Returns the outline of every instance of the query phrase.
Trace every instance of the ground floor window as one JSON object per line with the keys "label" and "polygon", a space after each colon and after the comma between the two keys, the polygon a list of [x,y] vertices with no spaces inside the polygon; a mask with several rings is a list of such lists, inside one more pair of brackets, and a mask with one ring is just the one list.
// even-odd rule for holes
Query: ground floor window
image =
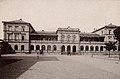
{"label": "ground floor window", "polygon": [[84,46],[80,46],[80,50],[83,51],[84,51]]}
{"label": "ground floor window", "polygon": [[90,48],[91,51],[94,51],[94,47],[92,45]]}
{"label": "ground floor window", "polygon": [[55,45],[53,45],[53,50],[56,51],[57,50],[57,46]]}
{"label": "ground floor window", "polygon": [[65,47],[64,44],[61,48],[61,52],[65,52]]}
{"label": "ground floor window", "polygon": [[34,45],[31,45],[30,49],[31,47],[31,50],[34,50]]}
{"label": "ground floor window", "polygon": [[44,44],[43,46],[42,44],[42,50],[45,50],[46,49]]}
{"label": "ground floor window", "polygon": [[24,45],[21,45],[21,50],[24,50]]}
{"label": "ground floor window", "polygon": [[103,46],[100,46],[100,51],[103,51]]}
{"label": "ground floor window", "polygon": [[89,51],[89,46],[86,46],[85,49],[87,51]]}
{"label": "ground floor window", "polygon": [[98,51],[99,49],[98,45],[97,47],[96,45],[95,50]]}
{"label": "ground floor window", "polygon": [[76,46],[73,46],[73,52],[76,52]]}
{"label": "ground floor window", "polygon": [[18,50],[18,45],[15,45],[14,48],[16,50]]}
{"label": "ground floor window", "polygon": [[40,48],[40,46],[38,45],[36,45],[36,50],[39,50]]}
{"label": "ground floor window", "polygon": [[47,50],[51,50],[51,46],[49,44],[47,47]]}

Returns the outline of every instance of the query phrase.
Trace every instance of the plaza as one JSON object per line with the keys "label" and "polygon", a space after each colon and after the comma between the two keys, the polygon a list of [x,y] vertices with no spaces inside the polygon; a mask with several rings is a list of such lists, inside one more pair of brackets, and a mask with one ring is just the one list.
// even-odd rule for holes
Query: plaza
{"label": "plaza", "polygon": [[1,56],[5,59],[19,59],[19,61],[0,67],[0,79],[119,79],[120,77],[120,63],[118,59],[119,58],[109,58],[106,56],[100,55],[96,55],[93,57],[90,56],[92,55],[71,55],[71,56],[56,54],[53,55],[49,54],[45,54],[44,56],[40,56],[39,60],[38,58],[37,60],[36,54],[14,54],[10,55],[3,55]]}

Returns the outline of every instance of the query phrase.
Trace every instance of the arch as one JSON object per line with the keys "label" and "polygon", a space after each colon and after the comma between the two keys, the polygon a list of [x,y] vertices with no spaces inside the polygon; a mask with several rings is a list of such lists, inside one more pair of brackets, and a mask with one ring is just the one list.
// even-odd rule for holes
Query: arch
{"label": "arch", "polygon": [[99,49],[98,45],[97,47],[96,45],[95,50],[98,51]]}
{"label": "arch", "polygon": [[86,46],[85,49],[87,51],[89,51],[89,46]]}
{"label": "arch", "polygon": [[80,50],[83,51],[84,51],[84,46],[80,46]]}
{"label": "arch", "polygon": [[42,45],[42,50],[45,50],[46,49],[45,45]]}
{"label": "arch", "polygon": [[18,50],[18,45],[15,45],[14,48],[16,50]]}
{"label": "arch", "polygon": [[76,52],[76,46],[73,46],[73,52]]}
{"label": "arch", "polygon": [[100,51],[103,51],[103,46],[100,46]]}
{"label": "arch", "polygon": [[49,44],[47,47],[47,50],[51,50],[51,46]]}
{"label": "arch", "polygon": [[21,50],[24,50],[24,45],[21,45]]}
{"label": "arch", "polygon": [[70,52],[71,50],[71,46],[69,44],[67,47],[67,52]]}
{"label": "arch", "polygon": [[90,48],[91,51],[94,51],[94,47],[92,45]]}
{"label": "arch", "polygon": [[55,45],[53,45],[53,50],[56,51],[57,50],[57,46]]}
{"label": "arch", "polygon": [[36,45],[36,50],[40,50],[40,46],[38,45]]}
{"label": "arch", "polygon": [[31,45],[30,48],[32,50],[34,50],[34,45]]}
{"label": "arch", "polygon": [[61,50],[61,52],[65,52],[65,47],[66,46],[62,45]]}

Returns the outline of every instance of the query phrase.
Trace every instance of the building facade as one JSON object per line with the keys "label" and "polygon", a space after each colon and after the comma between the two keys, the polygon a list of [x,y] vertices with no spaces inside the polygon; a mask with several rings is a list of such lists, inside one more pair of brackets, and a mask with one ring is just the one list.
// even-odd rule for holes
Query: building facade
{"label": "building facade", "polygon": [[[50,31],[52,32],[41,30],[43,31],[35,31],[35,30],[32,25],[28,22],[22,21],[22,19],[18,20],[12,21],[3,21],[4,33],[4,40],[10,44],[13,49],[14,49],[16,53],[35,53],[41,49],[46,53],[57,53],[66,54],[67,52],[71,52],[73,54],[77,54],[93,52],[100,53],[106,51],[104,47],[105,45],[104,43],[107,41],[117,41],[114,38],[113,31],[116,27],[117,26],[112,27],[114,25],[110,24],[110,25],[103,27],[91,33],[82,33],[79,28],[72,28],[68,26],[67,28],[58,28],[57,31]],[[110,26],[110,28],[108,27],[109,26]]]}

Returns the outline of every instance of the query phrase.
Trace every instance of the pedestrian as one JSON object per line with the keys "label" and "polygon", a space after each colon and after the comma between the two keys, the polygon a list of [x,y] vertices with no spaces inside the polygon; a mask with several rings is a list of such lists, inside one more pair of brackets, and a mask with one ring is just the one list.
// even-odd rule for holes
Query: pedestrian
{"label": "pedestrian", "polygon": [[37,52],[37,59],[39,59],[39,51],[35,51]]}

